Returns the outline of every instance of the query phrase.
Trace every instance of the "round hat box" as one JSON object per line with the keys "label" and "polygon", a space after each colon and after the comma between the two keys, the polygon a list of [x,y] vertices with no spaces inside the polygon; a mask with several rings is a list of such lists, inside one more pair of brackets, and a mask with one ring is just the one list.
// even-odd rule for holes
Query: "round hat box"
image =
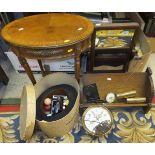
{"label": "round hat box", "polygon": [[[22,140],[28,140],[32,137],[34,130],[35,124],[37,124],[40,129],[49,137],[54,137],[61,136],[67,133],[73,128],[78,115],[79,110],[80,90],[79,85],[75,78],[65,73],[54,73],[44,77],[35,85],[28,85],[24,86],[22,93],[21,99],[20,114],[20,136]],[[71,86],[75,89],[77,93],[74,105],[72,107],[68,113],[63,117],[57,120],[52,121],[38,120],[36,118],[36,102],[40,95],[48,89],[55,86],[60,85],[65,85],[63,84]]]}

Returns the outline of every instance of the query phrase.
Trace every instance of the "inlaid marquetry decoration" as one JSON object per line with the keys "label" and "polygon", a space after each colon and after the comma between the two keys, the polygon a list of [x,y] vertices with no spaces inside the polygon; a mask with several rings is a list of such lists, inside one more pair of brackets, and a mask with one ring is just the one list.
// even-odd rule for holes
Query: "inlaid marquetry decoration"
{"label": "inlaid marquetry decoration", "polygon": [[19,46],[26,47],[31,48],[29,47],[40,48],[47,48],[56,47],[73,44],[81,41],[89,37],[92,32],[93,32],[94,26],[92,22],[88,19],[84,17],[78,15],[61,13],[52,13],[48,14],[42,14],[25,17],[14,21],[10,23],[3,28],[1,33],[4,39],[8,42],[14,45]]}
{"label": "inlaid marquetry decoration", "polygon": [[9,43],[11,50],[15,53],[19,60],[19,61],[33,84],[36,84],[36,80],[26,59],[37,59],[43,76],[46,74],[42,64],[42,59],[52,59],[50,60],[63,59],[73,57],[75,58],[75,76],[78,82],[80,79],[80,54],[89,48],[91,40],[91,36],[94,30],[94,25],[89,19],[82,16],[70,13],[47,13],[43,14],[39,14],[26,17],[18,19],[7,24],[1,31],[1,35],[5,41]]}

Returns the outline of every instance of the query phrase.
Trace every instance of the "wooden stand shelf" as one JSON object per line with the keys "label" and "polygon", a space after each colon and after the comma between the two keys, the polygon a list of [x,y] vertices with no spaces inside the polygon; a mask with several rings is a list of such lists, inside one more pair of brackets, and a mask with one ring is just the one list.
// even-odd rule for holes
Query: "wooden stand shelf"
{"label": "wooden stand shelf", "polygon": [[[103,24],[99,26],[96,26],[92,36],[91,43],[91,47],[89,57],[89,72],[99,73],[102,72],[106,73],[119,72],[127,72],[128,70],[130,61],[133,57],[133,48],[135,43],[135,39],[137,34],[138,27],[139,27],[138,23],[114,23],[110,24]],[[134,33],[130,40],[131,41],[127,47],[126,46],[120,47],[96,47],[96,44],[97,32],[99,32],[107,30],[113,31],[114,30],[127,30],[130,29],[134,31]],[[123,66],[122,69],[117,70],[103,69],[96,69],[94,68],[98,67],[103,65],[110,66],[114,67],[122,65]],[[106,37],[104,35],[99,37],[100,38],[108,38],[109,36],[107,35]],[[111,36],[111,38],[115,38],[117,36]]]}
{"label": "wooden stand shelf", "polygon": [[[82,86],[88,85],[94,83],[96,83],[98,89],[99,95],[101,100],[104,100],[107,94],[111,92],[116,93],[124,92],[134,90],[136,90],[136,96],[139,97],[146,97],[146,103],[133,103],[131,104],[122,102],[118,103],[110,103],[112,104],[105,103],[104,106],[111,109],[112,108],[116,108],[135,107],[143,107],[145,113],[147,113],[151,107],[152,97],[153,99],[154,93],[154,88],[152,79],[151,75],[152,75],[150,68],[147,68],[146,72],[128,73],[110,73],[102,74],[104,73],[96,74],[86,74],[82,76],[81,83],[80,83],[82,88],[84,87]],[[87,103],[85,96],[83,94],[83,89],[81,89],[81,103],[80,108],[82,109],[94,104],[98,105],[102,105],[104,104],[98,103]],[[108,78],[111,78],[111,80],[108,80]]]}

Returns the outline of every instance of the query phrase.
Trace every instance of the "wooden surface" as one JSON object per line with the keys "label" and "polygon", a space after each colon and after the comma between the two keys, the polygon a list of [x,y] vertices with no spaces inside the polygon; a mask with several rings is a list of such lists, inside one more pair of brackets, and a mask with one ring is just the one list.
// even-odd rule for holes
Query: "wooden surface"
{"label": "wooden surface", "polygon": [[22,65],[26,72],[32,83],[35,84],[36,82],[36,81],[33,75],[30,67],[26,59],[22,57],[18,57],[18,59],[21,65]]}
{"label": "wooden surface", "polygon": [[[89,66],[89,72],[127,72],[129,67],[129,63],[132,56],[132,51],[135,44],[136,34],[137,36],[137,30],[139,26],[139,24],[134,22],[135,23],[116,23],[104,24],[100,26],[96,26],[92,36],[91,43],[91,48]],[[95,45],[96,35],[97,31],[104,30],[120,30],[122,29],[134,29],[135,31],[130,44],[128,48],[119,48],[121,49],[113,48],[96,48]],[[99,66],[99,64],[101,65],[118,66],[123,65],[122,69],[113,71],[114,70],[95,70],[94,66],[95,67]],[[107,54],[111,54],[111,55],[107,60],[106,56]],[[124,53],[124,54],[121,58],[119,55],[120,53]],[[117,54],[116,57],[113,55],[112,55],[113,53]],[[98,54],[99,58],[97,56]],[[102,53],[102,57],[101,55]]]}
{"label": "wooden surface", "polygon": [[106,23],[102,24],[99,26],[97,26],[98,31],[100,29],[108,30],[112,30],[127,29],[134,29],[140,26],[139,25],[139,24],[135,22],[131,22],[133,23],[111,23],[113,24],[109,23]]}
{"label": "wooden surface", "polygon": [[30,68],[26,60],[26,59],[37,59],[43,76],[45,75],[44,69],[41,60],[44,59],[52,59],[54,60],[63,58],[74,57],[75,61],[75,76],[78,82],[80,79],[80,53],[87,49],[90,43],[90,39],[94,29],[93,23],[88,19],[84,17],[77,15],[62,13],[52,13],[50,14],[41,14],[22,18],[14,21],[6,25],[2,30],[1,34],[4,39],[10,44],[11,50],[15,53],[30,79],[33,84],[36,84],[36,81]]}
{"label": "wooden surface", "polygon": [[8,42],[12,44],[17,46],[28,47],[38,47],[36,48],[42,47],[40,48],[45,47],[47,48],[52,47],[63,46],[71,44],[76,43],[84,39],[89,37],[92,32],[94,27],[92,22],[88,19],[84,17],[77,15],[61,13],[53,13],[49,14],[40,14],[22,18],[14,21],[10,23],[3,28],[1,33],[3,38]]}
{"label": "wooden surface", "polygon": [[[145,113],[146,113],[150,110],[151,106],[151,102],[154,95],[154,88],[151,75],[152,75],[152,72],[150,68],[147,68],[146,72],[142,73],[143,72],[131,73],[118,73],[114,74],[110,73],[104,74],[87,74],[82,77],[80,85],[81,85],[81,103],[80,108],[84,109],[90,106],[96,104],[94,103],[86,103],[86,99],[84,95],[82,90],[83,86],[88,85],[94,83],[96,83],[99,94],[101,100],[105,100],[107,93],[111,92],[115,93],[119,93],[134,90],[136,90],[136,97],[146,97],[146,103],[134,103],[130,104],[125,102],[124,100],[116,101],[115,103],[111,104],[103,104],[108,108],[116,108],[135,107],[143,107]],[[103,105],[102,103],[98,103],[97,105]],[[111,78],[111,80],[108,79]]]}
{"label": "wooden surface", "polygon": [[148,67],[146,71],[146,74],[149,76],[146,76],[145,83],[145,87],[146,97],[146,101],[149,105],[149,108],[147,108],[143,109],[147,112],[150,110],[151,106],[150,104],[152,103],[152,99],[154,96],[154,86],[153,81],[151,75],[152,75],[152,71],[151,68]]}
{"label": "wooden surface", "polygon": [[[109,92],[119,93],[134,90],[136,90],[137,94],[136,96],[139,97],[145,97],[145,80],[146,74],[144,73],[105,73],[107,74],[101,73],[97,73],[99,74],[86,74],[82,76],[81,82],[85,85],[91,84],[96,82],[100,98],[103,100]],[[109,78],[111,78],[111,80],[106,80]]]}
{"label": "wooden surface", "polygon": [[153,37],[147,37],[148,42],[150,46],[152,53],[155,53],[155,38]]}

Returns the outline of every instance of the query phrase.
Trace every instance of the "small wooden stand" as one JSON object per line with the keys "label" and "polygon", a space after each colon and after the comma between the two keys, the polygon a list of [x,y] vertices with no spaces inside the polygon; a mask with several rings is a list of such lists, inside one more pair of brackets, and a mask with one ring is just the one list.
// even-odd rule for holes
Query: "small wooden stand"
{"label": "small wooden stand", "polygon": [[[121,23],[103,24],[99,26],[96,26],[93,33],[91,41],[91,51],[89,55],[89,60],[90,58],[89,65],[89,72],[100,73],[118,73],[127,72],[129,67],[129,63],[133,55],[132,51],[135,43],[135,38],[136,40],[139,24],[134,22],[132,23]],[[100,47],[95,47],[96,35],[96,34],[98,31],[107,30],[120,30],[122,29],[127,29],[125,30],[131,29],[135,31],[133,36],[131,37],[131,41],[127,47],[115,47],[111,48],[107,47],[106,48]],[[103,66],[102,65],[114,66],[118,66],[123,65],[122,69],[116,70],[104,70],[106,69],[96,70],[95,67]]]}
{"label": "small wooden stand", "polygon": [[[137,94],[136,96],[141,97],[146,97],[146,103],[133,103],[131,104],[122,102],[114,103],[108,104],[110,103],[105,103],[104,106],[111,109],[114,108],[136,107],[143,107],[145,113],[146,113],[150,110],[151,106],[152,99],[154,95],[154,88],[152,79],[151,74],[152,76],[152,72],[150,68],[147,68],[146,72],[130,73],[120,73],[94,74],[84,74],[81,80],[81,86],[90,85],[88,84],[96,83],[100,97],[101,99],[105,99],[106,95],[110,92],[123,92],[132,90],[136,90]],[[87,102],[85,96],[83,95],[82,88],[81,91],[81,103],[80,108],[83,110],[91,105],[97,104],[98,105],[102,105],[104,104],[98,103],[85,103]],[[111,79],[109,82],[108,78],[112,78]]]}

